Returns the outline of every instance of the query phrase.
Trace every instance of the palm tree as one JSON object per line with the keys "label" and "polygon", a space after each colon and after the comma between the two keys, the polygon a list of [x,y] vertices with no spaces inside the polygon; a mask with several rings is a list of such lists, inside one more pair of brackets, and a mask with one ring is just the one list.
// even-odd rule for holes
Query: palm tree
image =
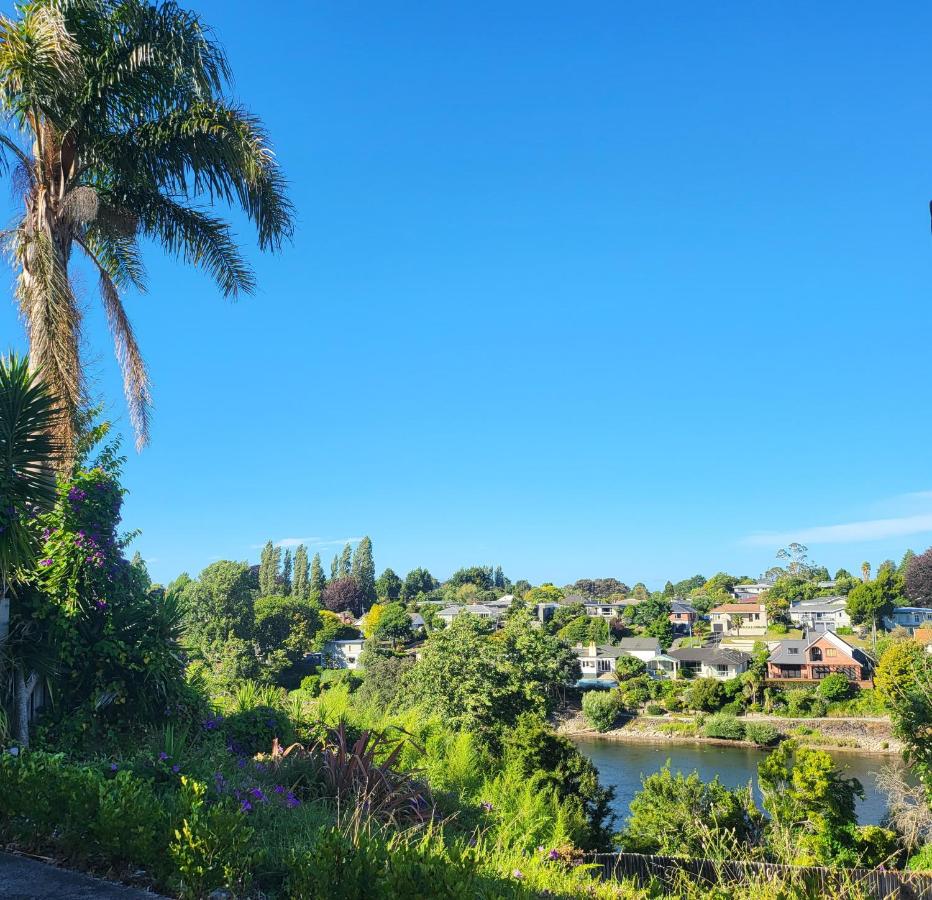
{"label": "palm tree", "polygon": [[227,97],[230,72],[225,55],[199,17],[171,3],[140,0],[26,0],[14,20],[0,16],[0,108],[9,127],[0,136],[0,149],[16,190],[23,196],[23,216],[8,234],[9,249],[18,273],[16,295],[28,334],[31,369],[39,372],[66,413],[60,420],[58,437],[66,450],[74,446],[74,416],[86,399],[79,350],[82,318],[72,281],[72,257],[76,248],[94,269],[123,375],[125,393],[139,449],[147,443],[150,400],[148,373],[122,301],[127,289],[145,290],[146,278],[140,252],[140,239],[149,239],[180,260],[206,270],[227,298],[254,290],[254,276],[234,240],[229,223],[208,209],[216,203],[240,207],[255,225],[261,249],[277,249],[292,233],[292,209],[286,198],[284,180],[260,121]]}
{"label": "palm tree", "polygon": [[16,702],[16,729],[18,739],[28,744],[28,703],[38,679],[33,666],[27,663],[36,655],[25,639],[10,640],[10,593],[14,583],[22,581],[22,574],[34,565],[38,541],[34,521],[37,514],[52,507],[56,498],[56,487],[51,466],[59,451],[52,438],[59,415],[53,400],[44,384],[30,372],[26,361],[13,355],[6,359],[0,359],[0,496],[4,499],[0,512],[0,652],[0,659],[13,658],[14,694]]}

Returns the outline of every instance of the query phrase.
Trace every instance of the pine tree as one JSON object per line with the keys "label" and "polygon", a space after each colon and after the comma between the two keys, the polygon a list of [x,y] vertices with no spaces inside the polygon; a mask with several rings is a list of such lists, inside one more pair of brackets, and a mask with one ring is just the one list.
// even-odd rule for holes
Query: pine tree
{"label": "pine tree", "polygon": [[259,588],[260,596],[269,596],[274,593],[276,587],[278,571],[277,560],[275,553],[275,547],[270,539],[264,547],[260,558],[259,577]]}
{"label": "pine tree", "polygon": [[499,565],[494,569],[493,584],[495,588],[505,588],[505,579],[502,567]]}
{"label": "pine tree", "polygon": [[296,548],[294,556],[294,565],[292,589],[293,596],[300,600],[304,600],[308,599],[308,559],[306,547],[302,544]]}
{"label": "pine tree", "polygon": [[332,560],[331,565],[330,579],[331,581],[335,580],[340,577],[340,563],[339,556],[335,554]]}
{"label": "pine tree", "polygon": [[323,569],[319,553],[315,553],[311,564],[309,592],[312,598],[319,600],[327,582]]}
{"label": "pine tree", "polygon": [[352,561],[352,573],[368,605],[374,603],[376,599],[375,580],[375,569],[371,539],[365,535],[358,545]]}
{"label": "pine tree", "polygon": [[352,549],[350,543],[347,543],[343,549],[339,559],[338,569],[339,577],[349,577],[352,573]]}
{"label": "pine tree", "polygon": [[293,568],[291,550],[286,548],[284,556],[282,572],[282,594],[285,596],[290,596],[292,592],[292,574]]}

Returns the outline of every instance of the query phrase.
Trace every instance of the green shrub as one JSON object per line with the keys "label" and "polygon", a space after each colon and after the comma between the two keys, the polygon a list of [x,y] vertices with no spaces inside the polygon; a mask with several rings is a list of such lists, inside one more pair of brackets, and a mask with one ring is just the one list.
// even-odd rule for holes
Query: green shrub
{"label": "green shrub", "polygon": [[703,726],[703,733],[706,737],[731,740],[742,740],[744,736],[744,725],[733,716],[725,713],[719,713],[708,717]]}
{"label": "green shrub", "polygon": [[585,717],[590,726],[601,732],[609,730],[614,724],[621,709],[620,699],[617,691],[590,690],[584,693],[582,699],[582,709]]}
{"label": "green shrub", "polygon": [[810,714],[812,705],[816,698],[812,691],[807,688],[788,690],[785,695],[785,699],[787,704],[787,710],[790,716],[806,716]]}
{"label": "green shrub", "polygon": [[328,690],[336,687],[345,686],[351,691],[355,690],[363,683],[364,677],[361,673],[347,669],[324,669],[319,676],[321,690]]}
{"label": "green shrub", "polygon": [[241,890],[247,887],[259,858],[253,839],[253,829],[246,823],[244,814],[227,799],[209,804],[206,799],[206,785],[183,776],[180,800],[183,818],[169,846],[169,856],[181,880],[181,892],[183,897],[202,897],[212,889],[223,886]]}
{"label": "green shrub", "polygon": [[840,673],[834,673],[828,675],[820,681],[817,689],[820,697],[827,702],[833,702],[842,700],[847,698],[851,692],[851,683],[846,676]]}
{"label": "green shrub", "polygon": [[321,679],[319,675],[308,675],[303,678],[300,683],[300,690],[309,695],[315,697],[319,695],[321,688]]}
{"label": "green shrub", "polygon": [[420,898],[443,897],[453,900],[466,900],[480,894],[475,871],[451,860],[441,853],[433,850],[423,842],[416,846],[399,843],[393,846],[361,835],[354,840],[334,829],[322,829],[310,851],[292,853],[286,885],[287,896],[299,897],[303,900],[387,900],[398,897]]}
{"label": "green shrub", "polygon": [[647,705],[646,710],[647,714],[653,716],[659,716],[664,715],[666,711],[664,707],[658,704],[651,703]]}
{"label": "green shrub", "polygon": [[259,752],[268,752],[271,748],[273,739],[278,738],[281,743],[286,745],[294,742],[295,736],[293,727],[288,716],[280,710],[267,706],[258,706],[251,709],[230,714],[223,720],[222,729],[227,742],[234,752],[241,755],[252,756]]}
{"label": "green shrub", "polygon": [[780,736],[779,732],[771,723],[749,721],[744,724],[744,733],[745,739],[761,746],[768,746],[776,743]]}
{"label": "green shrub", "polygon": [[714,712],[720,709],[725,700],[724,688],[719,680],[712,678],[698,678],[693,681],[685,695],[685,701],[689,708],[704,712]]}
{"label": "green shrub", "polygon": [[740,702],[736,701],[732,701],[721,706],[720,712],[727,715],[736,716],[742,714],[744,710],[744,705]]}

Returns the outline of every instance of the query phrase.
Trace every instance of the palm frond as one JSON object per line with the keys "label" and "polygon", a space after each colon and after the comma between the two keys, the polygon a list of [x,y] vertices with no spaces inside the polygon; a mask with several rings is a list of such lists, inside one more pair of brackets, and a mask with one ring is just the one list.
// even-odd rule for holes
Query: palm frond
{"label": "palm frond", "polygon": [[56,485],[52,467],[59,449],[54,440],[53,434],[59,414],[51,395],[41,381],[30,372],[26,361],[12,354],[0,362],[0,498],[4,499],[0,507],[0,580],[9,582],[16,571],[32,564],[36,545],[34,519],[37,513],[51,508],[56,498]]}
{"label": "palm frond", "polygon": [[149,443],[149,413],[151,406],[148,371],[137,343],[134,332],[123,305],[113,274],[87,243],[79,239],[79,244],[98,269],[100,291],[123,377],[125,395],[136,440],[136,446],[138,451]]}
{"label": "palm frond", "polygon": [[127,194],[113,200],[115,205],[132,209],[138,214],[141,231],[159,242],[165,250],[186,262],[204,269],[212,276],[224,296],[233,298],[241,293],[252,293],[255,288],[254,276],[232,237],[229,225],[221,219],[154,191]]}

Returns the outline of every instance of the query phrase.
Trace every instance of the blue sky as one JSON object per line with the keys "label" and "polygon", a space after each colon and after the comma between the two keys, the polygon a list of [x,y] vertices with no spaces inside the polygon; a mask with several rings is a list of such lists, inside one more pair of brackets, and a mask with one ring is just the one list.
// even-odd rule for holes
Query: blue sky
{"label": "blue sky", "polygon": [[[231,306],[203,276],[149,252],[150,293],[126,301],[151,368],[156,405],[151,447],[128,460],[125,525],[143,529],[137,545],[160,580],[221,558],[256,559],[264,539],[306,539],[327,558],[345,538],[372,535],[378,568],[425,565],[440,577],[468,563],[501,563],[510,577],[561,582],[608,575],[649,584],[722,569],[754,575],[769,567],[780,543],[802,539],[817,562],[851,568],[932,544],[932,421],[926,412],[932,288],[932,116],[928,48],[932,11],[927,5],[675,3],[426,3],[279,2],[272,17],[256,17],[254,4],[205,0],[196,7],[217,30],[232,59],[238,97],[265,119],[290,182],[299,217],[295,244],[274,258],[248,249],[262,285],[258,295]],[[118,373],[88,277],[86,360],[114,419],[126,428]],[[12,304],[0,304],[3,345],[26,346]]]}

